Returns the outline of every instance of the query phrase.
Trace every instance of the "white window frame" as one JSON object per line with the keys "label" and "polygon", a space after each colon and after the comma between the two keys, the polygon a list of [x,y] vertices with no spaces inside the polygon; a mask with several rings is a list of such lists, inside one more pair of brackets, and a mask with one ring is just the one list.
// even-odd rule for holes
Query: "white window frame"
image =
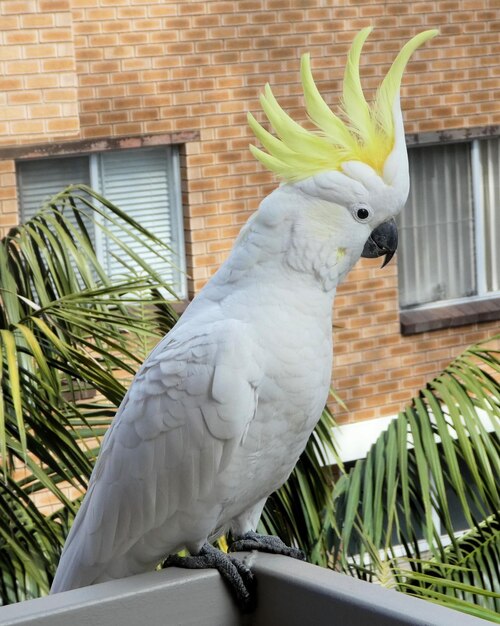
{"label": "white window frame", "polygon": [[[476,287],[477,293],[475,297],[480,298],[491,295],[491,292],[487,292],[486,281],[485,246],[483,244],[483,240],[485,224],[485,216],[484,193],[482,180],[483,170],[480,155],[479,139],[471,141],[470,155],[471,153],[471,174],[472,194],[475,236],[475,256],[476,278]],[[481,254],[477,253],[481,250]]]}

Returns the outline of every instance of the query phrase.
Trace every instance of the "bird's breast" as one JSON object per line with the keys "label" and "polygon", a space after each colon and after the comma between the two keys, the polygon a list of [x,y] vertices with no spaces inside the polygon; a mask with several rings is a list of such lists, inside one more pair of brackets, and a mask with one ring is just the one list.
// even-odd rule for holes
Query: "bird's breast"
{"label": "bird's breast", "polygon": [[331,325],[308,319],[295,319],[291,329],[277,314],[267,330],[263,330],[258,342],[262,348],[261,377],[256,388],[257,404],[255,414],[248,426],[237,449],[229,471],[234,475],[230,478],[246,476],[245,489],[249,492],[244,494],[239,491],[237,498],[250,501],[264,497],[282,485],[292,470],[304,448],[311,433],[319,419],[327,398],[330,386],[332,360]]}

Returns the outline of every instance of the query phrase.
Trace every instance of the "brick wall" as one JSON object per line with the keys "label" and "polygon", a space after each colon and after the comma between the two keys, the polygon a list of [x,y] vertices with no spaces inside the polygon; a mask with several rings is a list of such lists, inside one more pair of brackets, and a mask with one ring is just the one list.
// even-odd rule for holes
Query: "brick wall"
{"label": "brick wall", "polygon": [[[0,1],[2,83],[0,133],[0,147],[80,139],[100,141],[123,136],[196,132],[199,140],[186,143],[183,150],[184,199],[187,253],[191,292],[197,291],[223,260],[242,224],[276,183],[250,156],[246,111],[252,111],[262,120],[257,97],[268,80],[283,107],[299,121],[305,121],[298,73],[300,54],[309,50],[317,83],[329,104],[337,101],[347,51],[356,31],[370,24],[376,27],[365,47],[362,77],[368,95],[372,94],[402,43],[421,30],[437,26],[442,34],[416,53],[405,74],[402,99],[408,133],[494,125],[500,123],[498,45],[499,10],[496,0],[373,1],[361,0],[212,0],[206,2],[157,0],[4,0]],[[485,324],[403,338],[399,333],[396,264],[380,270],[377,262],[362,260],[339,291],[336,308],[335,355],[334,385],[350,409],[339,417],[345,421],[395,413],[419,386],[469,343],[487,335],[494,326]],[[0,161],[0,228],[17,223],[14,161]]]}
{"label": "brick wall", "polygon": [[72,16],[70,0],[6,0],[0,3],[0,77],[0,86],[2,110],[0,121],[0,144],[13,144],[31,141],[48,141],[56,137],[72,136],[80,131],[77,82]]}
{"label": "brick wall", "polygon": [[335,305],[335,322],[338,328],[334,329],[334,364],[333,385],[348,408],[347,412],[331,404],[342,423],[396,414],[425,383],[438,373],[469,345],[498,333],[498,322],[475,324],[404,337],[400,335],[399,312],[397,292],[397,266],[393,263],[380,271],[380,260],[362,260],[353,270],[346,281],[338,290]]}

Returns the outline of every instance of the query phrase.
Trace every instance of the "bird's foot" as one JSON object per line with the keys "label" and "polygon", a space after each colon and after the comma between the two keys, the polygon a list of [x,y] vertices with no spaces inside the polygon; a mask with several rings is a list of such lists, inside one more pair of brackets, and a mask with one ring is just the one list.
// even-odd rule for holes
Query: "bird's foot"
{"label": "bird's foot", "polygon": [[239,607],[245,612],[250,612],[255,609],[256,599],[256,582],[254,574],[244,562],[221,551],[206,542],[197,555],[186,556],[170,555],[163,564],[163,568],[172,566],[190,569],[205,569],[212,568],[217,569],[228,586],[230,591]]}
{"label": "bird's foot", "polygon": [[259,534],[253,531],[249,531],[240,536],[235,536],[233,541],[229,547],[229,552],[244,551],[250,551],[255,550],[288,556],[294,558],[305,561],[306,557],[303,551],[297,548],[288,546],[277,536]]}

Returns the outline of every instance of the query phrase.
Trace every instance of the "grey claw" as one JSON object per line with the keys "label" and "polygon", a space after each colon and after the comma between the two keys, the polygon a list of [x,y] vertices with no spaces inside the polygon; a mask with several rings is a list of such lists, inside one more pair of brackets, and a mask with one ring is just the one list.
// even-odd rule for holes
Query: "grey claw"
{"label": "grey claw", "polygon": [[275,536],[264,535],[251,531],[239,537],[235,537],[235,540],[230,544],[229,549],[230,552],[255,550],[287,556],[305,561],[306,557],[303,551],[297,548],[288,546],[279,538]]}
{"label": "grey claw", "polygon": [[170,555],[163,564],[164,568],[173,566],[189,569],[198,569],[213,568],[218,570],[238,605],[243,612],[248,613],[254,611],[256,604],[256,583],[255,576],[245,563],[213,547],[210,543],[205,543],[198,554],[189,556]]}

